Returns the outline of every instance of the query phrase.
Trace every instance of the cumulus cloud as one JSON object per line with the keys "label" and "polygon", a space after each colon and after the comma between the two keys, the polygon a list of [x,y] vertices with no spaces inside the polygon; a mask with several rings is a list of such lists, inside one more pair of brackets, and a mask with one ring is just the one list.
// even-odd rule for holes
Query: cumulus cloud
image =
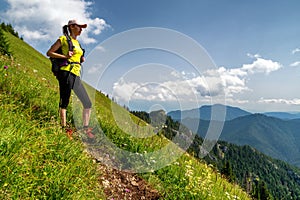
{"label": "cumulus cloud", "polygon": [[251,74],[259,73],[263,73],[268,74],[271,72],[275,71],[281,68],[283,66],[279,63],[274,61],[261,58],[257,58],[252,64],[244,64],[241,69],[241,70]]}
{"label": "cumulus cloud", "polygon": [[254,55],[250,53],[247,53],[247,56],[251,58],[259,58],[262,57],[258,54],[254,54]]}
{"label": "cumulus cloud", "polygon": [[99,45],[95,47],[95,50],[97,50],[101,52],[106,52],[106,50],[103,46]]}
{"label": "cumulus cloud", "polygon": [[118,82],[114,84],[114,97],[118,98],[117,99],[121,98],[123,100],[127,102],[131,99],[133,94],[135,94],[135,91],[139,88],[141,88],[140,84],[133,82],[126,82],[122,77]]}
{"label": "cumulus cloud", "polygon": [[16,30],[24,39],[26,41],[33,44],[38,42],[49,41],[54,41],[58,36],[62,34],[62,26],[66,24],[69,19],[76,19],[80,22],[88,23],[88,26],[86,30],[82,32],[81,38],[83,43],[87,44],[96,42],[92,35],[99,35],[105,28],[109,26],[104,19],[97,18],[92,18],[90,10],[93,4],[94,3],[82,0],[67,0],[63,1],[59,0],[43,1],[39,1],[35,0],[31,1],[25,0],[6,0],[10,7],[1,15],[6,19],[13,24]]}
{"label": "cumulus cloud", "polygon": [[[193,95],[193,88],[187,85],[187,82],[180,80],[176,81],[158,82],[151,82],[141,83],[124,80],[122,77],[118,82],[114,84],[113,88],[114,92],[113,96],[117,98],[118,100],[128,102],[132,100],[160,101],[175,101],[185,99],[185,97]],[[187,89],[188,86],[191,89]]]}
{"label": "cumulus cloud", "polygon": [[257,54],[255,55],[251,55],[247,55],[251,57],[256,59],[251,63],[242,65],[240,68],[236,68],[228,69],[224,67],[221,67],[216,70],[210,70],[205,73],[206,77],[213,77],[217,78],[219,77],[222,82],[226,96],[231,97],[235,94],[241,93],[243,92],[250,91],[252,90],[247,87],[247,81],[249,78],[249,76],[258,73],[263,73],[267,75],[268,74],[274,71],[279,70],[282,66],[280,63],[270,60],[262,58]]}
{"label": "cumulus cloud", "polygon": [[259,100],[259,103],[277,104],[281,104],[294,105],[300,105],[300,99],[281,99],[283,98],[277,99],[263,99],[263,98]]}
{"label": "cumulus cloud", "polygon": [[188,72],[175,72],[169,73],[168,78],[173,81],[156,82],[156,84],[146,84],[146,83],[122,79],[114,85],[113,89],[114,91],[114,95],[121,99],[128,101],[133,99],[146,100],[169,101],[186,101],[195,99],[195,97],[202,98],[220,97],[226,95],[226,97],[232,98],[236,94],[246,92],[251,90],[247,85],[247,81],[249,80],[251,75],[259,73],[268,74],[281,68],[282,66],[280,63],[270,60],[262,58],[259,55],[252,57],[256,59],[250,64],[245,64],[238,68],[229,69],[224,67],[220,67],[217,69],[212,69],[205,71],[202,75],[196,76],[194,73],[192,77]]}
{"label": "cumulus cloud", "polygon": [[93,74],[101,70],[101,68],[103,68],[102,64],[96,64],[93,66],[89,67],[87,73],[89,74]]}
{"label": "cumulus cloud", "polygon": [[295,53],[300,52],[300,48],[295,48],[297,49],[292,50],[292,54],[297,54]]}
{"label": "cumulus cloud", "polygon": [[300,66],[300,61],[296,61],[296,62],[290,64],[291,67],[296,67]]}

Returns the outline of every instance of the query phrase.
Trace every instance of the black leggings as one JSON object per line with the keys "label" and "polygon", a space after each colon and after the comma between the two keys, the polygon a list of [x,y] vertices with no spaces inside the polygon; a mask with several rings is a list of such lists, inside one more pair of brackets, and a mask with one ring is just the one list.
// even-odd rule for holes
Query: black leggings
{"label": "black leggings", "polygon": [[73,74],[68,71],[65,71],[61,70],[58,75],[59,86],[60,90],[60,100],[59,107],[65,109],[66,109],[69,103],[72,88],[75,93],[82,103],[84,108],[87,109],[92,107],[92,104],[88,95],[84,87],[81,82],[80,77]]}

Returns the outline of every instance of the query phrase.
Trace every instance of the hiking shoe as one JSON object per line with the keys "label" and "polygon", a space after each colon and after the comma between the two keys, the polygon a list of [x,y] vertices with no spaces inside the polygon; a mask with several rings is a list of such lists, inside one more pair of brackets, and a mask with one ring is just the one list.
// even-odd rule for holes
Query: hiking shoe
{"label": "hiking shoe", "polygon": [[66,133],[70,140],[71,139],[72,140],[73,139],[72,134],[73,136],[73,130],[70,128],[65,128]]}
{"label": "hiking shoe", "polygon": [[84,128],[84,132],[88,137],[92,139],[93,138],[95,137],[92,132],[93,128],[87,127],[89,128]]}

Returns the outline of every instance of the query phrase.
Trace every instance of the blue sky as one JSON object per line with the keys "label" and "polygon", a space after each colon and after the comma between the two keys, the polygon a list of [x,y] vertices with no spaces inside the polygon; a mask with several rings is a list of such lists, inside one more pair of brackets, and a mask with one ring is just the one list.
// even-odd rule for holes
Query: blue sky
{"label": "blue sky", "polygon": [[[76,0],[60,1],[56,0],[50,1],[6,0],[0,2],[1,20],[12,24],[23,38],[28,43],[44,54],[49,47],[61,33],[61,26],[71,18],[88,23],[88,29],[84,31],[80,38],[87,51],[87,60],[93,60],[93,56],[97,55],[95,49],[104,49],[102,44],[117,34],[136,28],[151,27],[163,28],[176,31],[193,40],[203,47],[215,64],[214,68],[196,74],[192,67],[181,59],[166,52],[150,50],[145,50],[124,55],[111,65],[109,69],[96,85],[100,90],[114,96],[121,103],[127,104],[133,109],[139,109],[148,111],[152,107],[161,107],[168,111],[178,109],[178,104],[189,101],[180,98],[185,95],[190,100],[194,98],[181,88],[173,89],[169,82],[161,80],[153,84],[146,84],[141,80],[132,78],[135,71],[140,76],[154,76],[159,73],[154,70],[159,68],[167,74],[180,73],[180,80],[174,80],[178,85],[188,83],[197,99],[198,103],[189,106],[208,104],[220,101],[232,106],[237,106],[252,112],[277,111],[300,111],[300,28],[299,24],[300,14],[300,2],[296,0],[284,1],[243,1],[233,0],[229,1],[215,0],[162,0],[143,1],[139,0],[114,0],[82,1]],[[85,76],[102,64],[98,62],[87,62]],[[155,63],[153,75],[150,71],[140,71],[135,67],[144,65],[150,69],[149,63]],[[164,75],[169,80],[173,80],[174,76]],[[178,98],[175,102],[171,97]],[[208,82],[209,87],[202,82]],[[154,82],[155,78],[147,82]]]}

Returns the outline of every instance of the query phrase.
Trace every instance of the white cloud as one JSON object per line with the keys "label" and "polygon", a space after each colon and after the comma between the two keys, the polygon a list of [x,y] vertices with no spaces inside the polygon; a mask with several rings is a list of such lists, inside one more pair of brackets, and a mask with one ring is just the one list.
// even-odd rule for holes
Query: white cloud
{"label": "white cloud", "polygon": [[246,86],[246,81],[245,77],[247,76],[247,73],[238,68],[239,69],[227,69],[223,67],[221,67],[218,69],[219,75],[223,83],[224,89],[227,97],[228,96],[233,96],[234,94],[241,93],[250,89]]}
{"label": "white cloud", "polygon": [[[202,75],[196,76],[190,76],[188,72],[181,72],[181,73],[173,71],[165,80],[169,80],[171,81],[158,82],[155,84],[149,84],[141,82],[127,80],[125,81],[122,79],[118,82],[114,84],[114,94],[118,99],[122,99],[128,102],[130,99],[166,101],[187,101],[194,100],[196,96],[198,99],[209,98],[216,98],[224,96],[233,99],[235,94],[238,94],[249,91],[253,91],[247,86],[247,81],[249,81],[251,75],[258,73],[268,74],[281,68],[283,66],[279,63],[271,60],[267,60],[257,56],[252,64],[244,64],[241,68],[228,69],[224,67],[221,67],[217,69],[212,69],[205,71]],[[241,100],[239,103],[246,102]]]}
{"label": "white cloud", "polygon": [[95,65],[88,68],[87,73],[89,74],[93,74],[101,70],[102,66],[103,68],[102,64],[95,64]]}
{"label": "white cloud", "polygon": [[[193,94],[195,95],[196,91],[201,97],[215,97],[219,95],[224,95],[224,86],[221,78],[217,76],[199,76],[186,81],[191,88],[193,88],[194,92]],[[187,90],[184,88],[182,88],[182,90]],[[181,85],[183,85],[182,82]]]}
{"label": "white cloud", "polygon": [[259,58],[262,57],[258,54],[254,54],[254,55],[250,53],[247,53],[247,56],[251,58]]}
{"label": "white cloud", "polygon": [[280,104],[295,105],[300,105],[300,99],[280,99],[282,98],[278,99],[262,99],[264,98],[261,99],[257,102],[261,103],[274,104]]}
{"label": "white cloud", "polygon": [[292,54],[294,54],[298,52],[300,52],[300,48],[295,48],[297,49],[292,50]]}
{"label": "white cloud", "polygon": [[101,52],[106,52],[106,50],[103,46],[99,45],[95,47],[95,50],[97,50]]}
{"label": "white cloud", "polygon": [[252,64],[244,64],[241,69],[242,70],[251,74],[259,73],[263,73],[268,74],[271,72],[275,71],[281,68],[283,66],[279,63],[274,61],[261,58],[257,58]]}
{"label": "white cloud", "polygon": [[278,70],[283,66],[279,63],[274,61],[261,58],[261,56],[257,54],[255,55],[248,54],[249,57],[255,58],[254,62],[253,63],[241,65],[243,66],[239,68],[228,69],[224,67],[221,67],[216,70],[210,70],[205,73],[206,78],[209,77],[213,77],[218,78],[219,76],[222,81],[226,95],[227,96],[231,97],[235,94],[241,93],[247,91],[251,91],[247,86],[247,79],[248,81],[250,75],[258,73],[261,73],[268,74],[274,71]]}
{"label": "white cloud", "polygon": [[296,62],[290,64],[291,67],[296,67],[300,66],[300,61],[296,61]]}
{"label": "white cloud", "polygon": [[5,13],[1,15],[11,23],[12,23],[18,33],[29,43],[35,43],[42,42],[55,41],[58,36],[62,34],[62,26],[66,24],[69,19],[76,19],[80,22],[88,23],[87,29],[82,32],[82,36],[80,37],[83,43],[87,44],[97,42],[91,35],[98,35],[108,26],[104,20],[97,17],[92,19],[90,11],[93,4],[94,3],[82,0],[53,0],[49,1],[43,0],[42,1],[36,0],[6,0],[9,6]]}
{"label": "white cloud", "polygon": [[120,79],[119,82],[115,83],[113,87],[114,88],[114,92],[113,96],[117,98],[117,99],[121,99],[127,102],[131,99],[133,94],[134,94],[137,89],[141,87],[138,83],[131,82],[131,83],[126,82],[124,79]]}
{"label": "white cloud", "polygon": [[179,84],[182,82],[174,82],[174,81],[159,83],[141,83],[125,81],[122,77],[118,82],[113,85],[114,92],[113,96],[117,98],[118,100],[128,102],[131,100],[136,100],[159,101],[172,101],[181,100],[185,96],[191,96],[192,91],[187,89],[183,85],[187,86],[187,83]]}
{"label": "white cloud", "polygon": [[30,30],[26,27],[17,27],[19,33],[21,33],[22,37],[29,41],[32,40],[44,40],[48,39],[48,36],[44,33],[42,31],[34,30]]}
{"label": "white cloud", "polygon": [[250,102],[249,100],[235,99],[237,98],[232,99],[234,98],[226,98],[226,103],[232,104],[236,104],[234,105],[239,104],[246,104]]}

